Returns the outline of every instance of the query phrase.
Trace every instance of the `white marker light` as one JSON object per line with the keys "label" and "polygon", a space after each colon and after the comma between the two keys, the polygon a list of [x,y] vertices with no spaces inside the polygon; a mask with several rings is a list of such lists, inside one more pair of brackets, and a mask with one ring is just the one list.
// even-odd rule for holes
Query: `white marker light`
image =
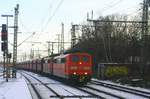
{"label": "white marker light", "polygon": [[72,73],[75,75],[76,75],[76,72]]}

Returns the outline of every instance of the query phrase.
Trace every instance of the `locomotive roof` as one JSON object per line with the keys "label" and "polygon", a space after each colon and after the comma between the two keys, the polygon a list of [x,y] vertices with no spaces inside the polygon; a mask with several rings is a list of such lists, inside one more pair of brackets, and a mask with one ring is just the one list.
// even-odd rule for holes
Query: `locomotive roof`
{"label": "locomotive roof", "polygon": [[74,52],[72,53],[67,53],[59,54],[55,54],[41,58],[44,59],[46,59],[55,58],[53,59],[58,58],[62,58],[67,56],[71,54],[79,54],[83,53],[81,54],[91,55],[85,52]]}

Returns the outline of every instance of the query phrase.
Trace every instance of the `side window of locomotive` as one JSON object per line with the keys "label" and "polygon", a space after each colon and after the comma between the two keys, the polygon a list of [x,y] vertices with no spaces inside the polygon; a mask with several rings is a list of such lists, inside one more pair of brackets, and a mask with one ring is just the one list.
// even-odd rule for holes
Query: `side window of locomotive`
{"label": "side window of locomotive", "polygon": [[82,56],[82,61],[84,62],[88,62],[89,61],[89,57],[87,56]]}
{"label": "side window of locomotive", "polygon": [[55,62],[53,63],[57,63],[57,59],[52,60]]}
{"label": "side window of locomotive", "polygon": [[66,63],[66,59],[64,58],[62,58],[61,61],[61,63]]}
{"label": "side window of locomotive", "polygon": [[71,58],[71,61],[74,62],[79,62],[80,58],[79,60],[79,56],[75,55],[74,54]]}
{"label": "side window of locomotive", "polygon": [[45,63],[48,63],[48,60],[46,60]]}
{"label": "side window of locomotive", "polygon": [[60,63],[60,59],[57,59],[57,63]]}
{"label": "side window of locomotive", "polygon": [[55,63],[61,63],[61,59],[59,58],[57,59],[56,59]]}
{"label": "side window of locomotive", "polygon": [[48,60],[48,63],[52,62],[50,61],[52,60]]}
{"label": "side window of locomotive", "polygon": [[45,60],[43,59],[40,61],[43,63],[45,63]]}

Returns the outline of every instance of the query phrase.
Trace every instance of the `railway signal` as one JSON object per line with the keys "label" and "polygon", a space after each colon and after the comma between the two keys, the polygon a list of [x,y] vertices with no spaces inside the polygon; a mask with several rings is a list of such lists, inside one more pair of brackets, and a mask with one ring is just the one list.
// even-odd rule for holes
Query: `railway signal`
{"label": "railway signal", "polygon": [[8,32],[7,31],[6,24],[2,24],[1,37],[2,42],[3,41],[7,41],[8,37]]}
{"label": "railway signal", "polygon": [[1,44],[1,50],[5,52],[7,51],[8,45],[7,43],[8,39],[8,35],[7,28],[6,24],[2,24],[1,37],[2,42],[3,41]]}
{"label": "railway signal", "polygon": [[1,49],[2,51],[6,51],[8,47],[7,42],[2,42],[1,45]]}
{"label": "railway signal", "polygon": [[13,17],[13,15],[1,15],[2,17],[6,17],[6,24],[2,24],[1,37],[2,42],[1,46],[2,50],[4,53],[3,54],[4,62],[3,63],[4,69],[3,74],[5,79],[5,74],[6,76],[6,82],[8,82],[9,75],[8,62],[8,19],[9,17]]}

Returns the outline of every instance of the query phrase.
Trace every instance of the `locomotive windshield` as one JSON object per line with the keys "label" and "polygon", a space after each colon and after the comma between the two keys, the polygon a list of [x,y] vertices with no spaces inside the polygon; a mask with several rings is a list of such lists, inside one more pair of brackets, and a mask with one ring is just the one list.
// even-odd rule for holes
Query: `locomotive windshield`
{"label": "locomotive windshield", "polygon": [[79,62],[80,58],[79,60],[79,56],[75,55],[74,54],[71,58],[71,61],[74,62]]}
{"label": "locomotive windshield", "polygon": [[74,55],[71,57],[71,61],[74,62],[80,62],[78,61],[84,62],[88,62],[89,61],[89,57],[87,56],[82,56]]}
{"label": "locomotive windshield", "polygon": [[89,61],[89,57],[87,56],[82,56],[82,61],[84,62],[88,62]]}

